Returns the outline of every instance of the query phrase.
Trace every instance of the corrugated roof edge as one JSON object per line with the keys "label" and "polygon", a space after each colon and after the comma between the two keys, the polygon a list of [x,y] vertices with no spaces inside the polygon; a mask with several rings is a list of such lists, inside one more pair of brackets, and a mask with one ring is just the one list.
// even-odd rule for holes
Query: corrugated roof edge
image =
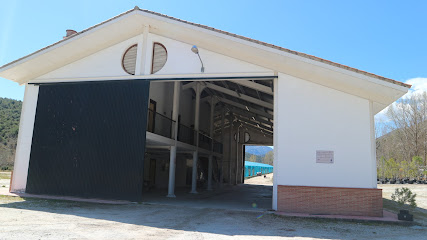
{"label": "corrugated roof edge", "polygon": [[177,21],[209,30],[244,40],[258,44],[289,53],[316,61],[328,64],[337,67],[351,71],[371,77],[392,83],[398,85],[405,87],[410,88],[412,85],[401,82],[361,70],[337,63],[331,61],[307,54],[285,48],[264,42],[232,33],[204,25],[191,22],[148,10],[135,7],[135,8],[127,11],[114,17],[93,26],[79,32],[78,33],[47,46],[32,53],[20,58],[13,61],[2,66],[0,66],[0,70],[22,60],[54,46],[63,42],[68,41],[73,38],[81,34],[97,27],[113,20],[129,13],[133,11],[142,11],[151,14]]}

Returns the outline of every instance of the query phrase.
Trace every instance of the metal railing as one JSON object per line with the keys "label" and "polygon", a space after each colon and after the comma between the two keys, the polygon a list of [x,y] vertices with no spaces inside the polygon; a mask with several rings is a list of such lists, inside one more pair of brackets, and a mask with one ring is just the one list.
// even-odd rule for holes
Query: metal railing
{"label": "metal railing", "polygon": [[194,129],[189,127],[182,124],[179,124],[178,131],[178,136],[177,140],[191,145],[195,145],[195,131]]}
{"label": "metal railing", "polygon": [[200,132],[199,133],[199,147],[207,150],[211,150],[212,144],[212,139],[208,136]]}
{"label": "metal railing", "polygon": [[222,155],[223,151],[223,144],[215,140],[212,141],[214,141],[213,146],[213,151],[217,153],[221,153]]}
{"label": "metal railing", "polygon": [[175,121],[161,114],[156,112],[149,109],[148,112],[147,131],[163,136],[168,138],[172,138],[172,129],[174,126]]}
{"label": "metal railing", "polygon": [[[147,131],[169,138],[173,138],[172,137],[173,130],[175,126],[175,122],[170,118],[149,109],[148,112]],[[201,148],[218,153],[223,153],[223,144],[211,138],[207,135],[199,131],[199,141],[198,146]],[[192,128],[182,124],[178,124],[178,133],[177,140],[188,144],[196,146],[196,137],[197,132]]]}

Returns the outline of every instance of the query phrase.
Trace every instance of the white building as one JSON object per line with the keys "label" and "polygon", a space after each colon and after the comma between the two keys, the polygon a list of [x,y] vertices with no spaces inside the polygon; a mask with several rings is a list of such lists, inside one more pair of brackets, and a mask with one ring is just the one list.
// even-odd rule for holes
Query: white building
{"label": "white building", "polygon": [[237,184],[243,181],[244,157],[243,146],[247,144],[274,145],[274,179],[272,209],[291,212],[382,216],[382,191],[377,189],[374,126],[374,115],[406,93],[410,85],[322,59],[230,33],[145,10],[136,8],[78,33],[67,31],[67,38],[1,67],[0,76],[26,86],[11,191],[18,192],[140,201],[144,190],[153,186],[168,188],[169,196],[174,196],[174,187],[187,186],[195,193],[205,187],[196,186],[204,180],[208,190],[223,184]]}

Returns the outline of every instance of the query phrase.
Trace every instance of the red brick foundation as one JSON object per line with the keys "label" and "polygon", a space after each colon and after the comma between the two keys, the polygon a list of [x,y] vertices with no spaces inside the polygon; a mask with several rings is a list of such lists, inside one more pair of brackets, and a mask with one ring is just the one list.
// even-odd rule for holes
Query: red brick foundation
{"label": "red brick foundation", "polygon": [[365,216],[382,217],[383,213],[382,193],[382,189],[354,188],[317,187],[301,186],[288,186],[278,185],[277,204],[278,211],[293,213],[324,214],[329,215],[344,215]]}

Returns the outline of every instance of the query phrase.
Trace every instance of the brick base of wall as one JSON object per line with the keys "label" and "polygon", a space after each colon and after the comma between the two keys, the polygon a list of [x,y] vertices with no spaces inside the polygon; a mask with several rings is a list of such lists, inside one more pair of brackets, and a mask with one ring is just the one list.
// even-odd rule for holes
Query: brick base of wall
{"label": "brick base of wall", "polygon": [[344,215],[365,216],[382,217],[383,213],[382,189],[350,188],[321,187],[299,186],[290,186],[278,185],[278,192],[277,207],[278,211],[293,213],[323,214],[332,215]]}

